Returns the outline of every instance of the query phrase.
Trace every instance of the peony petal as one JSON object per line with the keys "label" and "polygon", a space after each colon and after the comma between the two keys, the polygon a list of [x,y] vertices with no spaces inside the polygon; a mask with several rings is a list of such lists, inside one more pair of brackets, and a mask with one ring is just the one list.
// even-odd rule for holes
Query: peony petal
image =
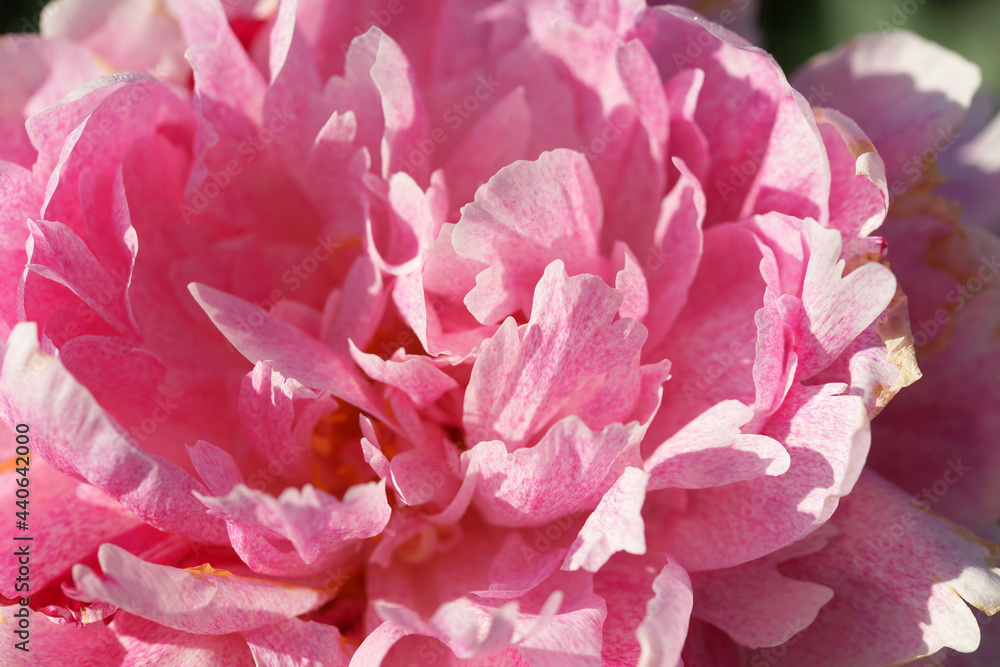
{"label": "peony petal", "polygon": [[322,624],[292,618],[282,623],[242,633],[248,642],[256,667],[283,667],[295,665],[303,667],[347,667],[350,661],[342,636],[336,626]]}
{"label": "peony petal", "polygon": [[283,621],[316,608],[328,598],[318,590],[242,577],[207,565],[187,570],[146,563],[118,547],[103,545],[97,553],[104,578],[86,566],[76,565],[73,574],[77,599],[107,601],[130,613],[180,631],[198,634],[220,635],[251,630]]}
{"label": "peony petal", "polygon": [[377,400],[371,387],[342,357],[313,338],[278,320],[251,304],[203,285],[191,284],[190,289],[192,294],[223,334],[252,362],[272,360],[274,370],[311,388],[330,390],[333,395],[377,416],[381,416]]}
{"label": "peony petal", "polygon": [[823,584],[834,590],[834,599],[823,608],[810,630],[787,645],[787,656],[776,664],[810,664],[819,667],[849,663],[861,667],[905,662],[948,646],[960,652],[973,652],[979,643],[979,626],[965,601],[992,614],[1000,608],[1000,571],[990,566],[994,559],[989,549],[954,525],[921,511],[906,495],[874,474],[867,471],[832,520],[841,533],[823,550],[784,566],[787,575]]}
{"label": "peony petal", "polygon": [[542,525],[563,515],[595,507],[612,483],[608,478],[615,466],[632,462],[645,429],[634,421],[626,425],[614,423],[599,431],[592,431],[577,417],[571,416],[555,424],[535,446],[509,452],[500,441],[481,442],[463,455],[463,461],[478,463],[480,477],[474,502],[479,511],[493,524],[511,526]]}
{"label": "peony petal", "polygon": [[563,569],[574,570],[582,568],[595,573],[616,553],[620,551],[641,555],[645,553],[644,523],[640,514],[649,476],[638,468],[628,467],[602,499],[595,510],[588,517],[586,523],[574,542],[563,564]]}
{"label": "peony petal", "polygon": [[[74,657],[74,662],[82,667],[103,667],[109,664],[129,664],[122,661],[126,654],[125,649],[115,636],[112,630],[100,622],[80,627],[73,624],[59,624],[52,621],[45,615],[27,608],[14,605],[0,608],[0,623],[12,629],[9,634],[5,631],[5,640],[0,647],[0,661],[12,667],[58,667],[65,664],[67,652],[71,652]],[[28,626],[25,630],[14,630],[20,620],[13,615],[21,609],[26,610]],[[24,649],[16,648],[16,644],[27,639]],[[25,632],[22,637],[17,632]]]}
{"label": "peony petal", "polygon": [[105,413],[87,390],[71,377],[59,360],[48,357],[39,351],[35,324],[29,323],[16,326],[9,338],[0,375],[0,393],[4,420],[11,427],[18,422],[31,425],[35,448],[53,467],[77,479],[84,479],[116,499],[141,519],[160,529],[205,542],[225,542],[222,524],[208,515],[190,495],[191,491],[203,491],[204,487],[181,468],[141,449]]}
{"label": "peony petal", "polygon": [[[213,470],[226,470],[226,481],[216,481],[218,491],[224,494],[211,496],[195,491],[195,496],[216,515],[221,517],[231,524],[241,524],[264,535],[289,540],[306,564],[313,563],[321,555],[340,548],[349,547],[352,541],[378,535],[388,522],[390,510],[385,497],[385,482],[351,486],[342,501],[308,484],[300,491],[293,487],[287,487],[277,499],[260,491],[248,487],[237,481],[235,463],[227,453],[201,441],[195,448],[191,448],[192,458],[201,473],[206,476]],[[238,482],[226,490],[221,490],[230,482]]]}
{"label": "peony petal", "polygon": [[[644,327],[631,319],[612,321],[622,302],[623,296],[594,276],[568,277],[560,260],[547,267],[536,289],[531,321],[520,333],[512,318],[508,318],[494,337],[485,345],[475,364],[466,394],[463,418],[469,440],[476,442],[499,438],[510,450],[523,446],[568,403],[575,408],[570,412],[586,415],[588,425],[598,428],[631,417],[640,388],[638,354],[646,333]],[[602,380],[587,387],[588,380],[598,377]],[[609,394],[615,398],[608,404]]]}
{"label": "peony petal", "polygon": [[163,665],[176,664],[192,665],[209,664],[221,667],[252,667],[256,664],[247,644],[239,635],[233,634],[218,635],[185,633],[144,619],[121,610],[115,614],[110,628],[127,653],[122,666],[135,667],[151,664]]}
{"label": "peony petal", "polygon": [[595,576],[595,591],[608,602],[608,618],[604,626],[603,664],[616,667],[630,665],[667,665],[677,667],[687,631],[692,605],[692,593],[689,577],[677,563],[659,554],[636,556],[618,554]]}
{"label": "peony petal", "polygon": [[725,485],[765,475],[780,475],[787,471],[790,464],[789,454],[780,443],[767,436],[740,433],[740,428],[754,416],[751,410],[737,401],[720,402],[697,417],[659,446],[645,461],[645,469],[650,475],[649,490],[667,488],[704,488]]}
{"label": "peony petal", "polygon": [[527,314],[532,308],[531,298],[537,283],[548,265],[555,259],[562,259],[571,275],[589,271],[593,268],[602,221],[602,210],[599,191],[584,157],[571,151],[560,150],[544,154],[535,162],[517,162],[502,169],[477,194],[477,200],[463,208],[462,217],[454,231],[453,244],[458,254],[490,266],[477,276],[476,287],[464,298],[469,310],[482,324],[492,324],[519,310]]}
{"label": "peony petal", "polygon": [[[910,32],[892,31],[884,34],[863,35],[832,51],[816,57],[792,77],[796,88],[845,114],[856,122],[872,141],[884,162],[890,192],[898,196],[919,182],[922,176],[920,156],[937,142],[946,141],[960,126],[966,110],[981,81],[979,69],[959,56]],[[893,100],[888,106],[874,100]]]}

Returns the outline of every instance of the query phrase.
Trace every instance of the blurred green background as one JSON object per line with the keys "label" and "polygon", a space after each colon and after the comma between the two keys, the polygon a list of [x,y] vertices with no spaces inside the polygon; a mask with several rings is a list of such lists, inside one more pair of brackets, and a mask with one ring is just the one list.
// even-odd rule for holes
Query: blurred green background
{"label": "blurred green background", "polygon": [[[995,94],[1000,91],[1000,0],[762,0],[762,20],[766,47],[789,72],[813,54],[825,50],[858,33],[874,32],[897,25],[913,31],[953,49],[979,65],[983,69],[985,83]],[[23,32],[37,30],[39,12],[47,0],[0,0],[0,32]],[[718,5],[725,0],[713,0]]]}
{"label": "blurred green background", "polygon": [[873,32],[899,27],[912,31],[954,50],[981,67],[985,85],[995,94],[1000,93],[1000,0],[762,0],[762,20],[766,47],[789,72],[815,53],[826,50],[856,34]]}

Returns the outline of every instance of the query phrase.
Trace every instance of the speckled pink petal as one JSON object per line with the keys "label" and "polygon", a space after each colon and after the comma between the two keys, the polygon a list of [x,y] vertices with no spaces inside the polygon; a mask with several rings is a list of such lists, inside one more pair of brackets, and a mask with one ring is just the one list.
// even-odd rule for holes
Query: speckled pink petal
{"label": "speckled pink petal", "polygon": [[308,440],[317,419],[334,412],[338,402],[305,388],[297,381],[285,378],[273,370],[270,362],[258,362],[251,373],[244,377],[240,387],[239,412],[242,427],[255,451],[265,461],[280,460],[287,477],[306,476],[309,472],[309,458],[305,455],[309,448]]}
{"label": "speckled pink petal", "polygon": [[126,652],[122,667],[138,667],[151,664],[177,664],[192,665],[209,664],[219,667],[255,667],[254,658],[244,639],[235,633],[220,635],[183,632],[120,610],[115,615],[109,627]]}
{"label": "speckled pink petal", "polygon": [[0,329],[3,340],[18,320],[18,310],[21,305],[21,298],[18,294],[18,286],[27,261],[25,245],[29,232],[26,222],[29,218],[37,217],[42,199],[42,188],[34,181],[31,171],[10,162],[0,162],[0,280],[3,284],[0,288]]}
{"label": "speckled pink petal", "polygon": [[419,409],[439,399],[445,392],[458,387],[456,381],[422,357],[415,356],[399,359],[384,359],[377,355],[364,353],[351,343],[351,356],[359,366],[371,379],[404,391]]}
{"label": "speckled pink petal", "polygon": [[464,460],[477,460],[480,477],[474,502],[482,514],[491,522],[498,525],[542,525],[563,515],[595,507],[604,493],[615,480],[607,479],[617,460],[627,464],[636,460],[637,446],[646,428],[633,421],[626,425],[612,423],[600,431],[591,431],[578,417],[570,416],[552,426],[537,445],[508,452],[502,441],[483,441],[463,455]]}
{"label": "speckled pink petal", "polygon": [[825,527],[801,541],[760,559],[731,568],[694,573],[691,578],[695,599],[693,615],[722,629],[738,643],[749,648],[769,647],[784,643],[800,632],[807,631],[821,609],[833,596],[833,591],[825,586],[784,576],[778,566],[785,561],[815,552],[825,547],[829,536],[836,534],[836,530]]}
{"label": "speckled pink petal", "polygon": [[841,495],[849,492],[861,471],[870,444],[870,432],[866,412],[860,397],[840,395],[846,387],[840,383],[824,386],[794,388],[780,410],[768,420],[761,433],[780,442],[788,451],[791,461],[788,471],[777,477],[763,476],[723,487],[691,491],[677,508],[676,493],[669,489],[648,497],[644,510],[646,520],[648,548],[664,550],[674,555],[690,572],[728,567],[757,558],[793,542],[825,522],[833,512]]}
{"label": "speckled pink petal", "polygon": [[676,562],[660,554],[637,556],[618,554],[595,576],[595,591],[607,601],[608,617],[604,626],[603,664],[616,667],[631,665],[659,665],[678,667],[690,618],[693,597],[689,577]]}
{"label": "speckled pink petal", "polygon": [[375,200],[385,209],[378,218],[374,214],[369,217],[366,231],[367,249],[376,265],[387,273],[395,275],[411,273],[421,266],[425,248],[429,245],[438,226],[432,206],[432,198],[436,195],[431,188],[426,194],[406,172],[397,172],[388,179],[387,190],[381,200]]}
{"label": "speckled pink petal", "polygon": [[641,555],[645,553],[645,528],[641,514],[649,475],[638,468],[628,467],[603,497],[593,512],[589,515],[585,524],[571,546],[563,565],[563,569],[574,570],[582,568],[595,573],[616,553],[620,551]]}
{"label": "speckled pink petal", "polygon": [[744,434],[739,431],[753,416],[753,411],[736,401],[722,401],[705,411],[660,445],[645,459],[644,466],[650,477],[649,490],[665,488],[703,488],[721,486],[765,475],[780,475],[787,471],[790,464],[789,455],[779,442],[769,437],[750,433]]}
{"label": "speckled pink petal", "polygon": [[263,627],[243,633],[247,641],[257,667],[281,667],[292,664],[328,667],[347,667],[350,661],[345,642],[336,626],[292,618],[279,624]]}
{"label": "speckled pink petal", "polygon": [[[524,445],[570,403],[575,409],[566,412],[584,414],[586,423],[598,429],[610,423],[628,419],[635,408],[640,388],[638,353],[647,333],[642,325],[631,319],[612,321],[623,300],[623,295],[593,275],[568,277],[560,260],[549,265],[536,289],[530,323],[519,331],[512,317],[508,318],[477,358],[465,397],[463,420],[471,442],[499,439],[511,450]],[[614,403],[600,404],[607,392],[614,394]],[[594,404],[591,410],[582,409],[589,403]]]}
{"label": "speckled pink petal", "polygon": [[386,501],[384,481],[352,486],[341,500],[307,484],[300,490],[290,486],[277,498],[246,486],[239,481],[234,486],[238,472],[230,454],[201,441],[191,452],[199,471],[206,475],[212,470],[220,467],[220,462],[210,463],[221,457],[230,472],[226,486],[232,487],[223,495],[211,495],[196,492],[195,496],[216,515],[231,523],[238,523],[253,529],[265,536],[289,540],[305,563],[312,563],[322,554],[348,545],[351,541],[377,535],[389,520],[390,508]]}
{"label": "speckled pink petal", "polygon": [[456,255],[452,242],[455,225],[447,222],[441,226],[439,237],[426,249],[423,268],[397,278],[392,291],[392,298],[404,321],[411,327],[424,349],[432,356],[447,354],[461,359],[467,356],[496,330],[496,326],[484,327],[468,313],[462,299],[475,285],[476,276],[486,265]]}
{"label": "speckled pink petal", "polygon": [[570,273],[593,272],[603,274],[596,253],[603,217],[600,194],[584,155],[566,150],[558,150],[543,155],[535,162],[517,162],[502,169],[477,193],[476,201],[463,208],[461,220],[454,230],[452,241],[459,255],[489,265],[476,277],[476,287],[464,298],[469,311],[483,324],[493,324],[518,311],[529,312],[532,307],[532,294],[546,267],[555,259],[562,259]]}
{"label": "speckled pink petal", "polygon": [[702,224],[705,213],[705,197],[700,184],[684,162],[676,157],[674,164],[681,175],[663,201],[651,248],[641,261],[641,265],[648,275],[649,295],[649,307],[653,315],[642,320],[649,330],[648,347],[655,348],[667,334],[687,301],[689,289],[695,277],[703,251]]}
{"label": "speckled pink petal", "polygon": [[[958,55],[910,32],[901,30],[885,33],[863,35],[831,51],[815,57],[793,76],[793,84],[807,96],[814,95],[821,105],[837,109],[853,119],[870,138],[885,163],[889,191],[897,197],[918,182],[922,173],[920,156],[937,142],[939,146],[960,126],[966,110],[981,82],[979,68]],[[892,105],[882,104],[875,100],[893,100]]]}
{"label": "speckled pink petal", "polygon": [[107,272],[80,237],[67,226],[60,223],[43,220],[35,220],[28,223],[31,234],[27,245],[28,259],[28,269],[42,277],[65,286],[103,317],[107,323],[126,336],[135,336],[136,325],[126,293],[126,287]]}
{"label": "speckled pink petal", "polygon": [[[485,656],[512,647],[531,664],[543,665],[593,666],[600,664],[600,628],[605,616],[604,604],[584,582],[587,578],[574,574],[555,578],[516,602],[497,601],[496,605],[487,605],[465,598],[446,603],[437,608],[429,620],[425,621],[408,608],[388,603],[375,603],[379,614],[398,632],[406,634],[421,634],[438,638],[459,657]],[[511,664],[501,659],[500,664]]]}
{"label": "speckled pink petal", "polygon": [[834,590],[834,598],[823,608],[809,631],[788,645],[787,656],[776,664],[785,665],[807,663],[819,667],[846,664],[868,667],[910,660],[947,646],[961,652],[971,652],[979,645],[980,627],[966,602],[994,614],[1000,607],[1000,571],[990,566],[994,562],[989,548],[961,528],[921,510],[905,494],[876,475],[866,471],[852,494],[846,497],[831,522],[841,531],[825,549],[787,564],[784,570],[789,576],[822,584]]}
{"label": "speckled pink petal", "polygon": [[42,613],[28,609],[27,652],[15,648],[15,644],[23,639],[6,628],[14,629],[20,619],[14,617],[14,613],[22,608],[18,606],[0,606],[0,622],[4,627],[5,640],[0,645],[0,660],[11,667],[59,667],[66,664],[66,653],[72,650],[76,663],[83,667],[103,667],[109,664],[130,664],[122,661],[125,655],[125,649],[115,636],[112,630],[100,622],[81,627],[71,624],[57,624]]}
{"label": "speckled pink petal", "polygon": [[[670,411],[661,411],[651,428],[652,445],[658,444],[696,416],[722,400],[735,399],[747,405],[753,404],[756,393],[753,375],[753,365],[762,361],[756,347],[759,334],[755,315],[763,304],[765,289],[762,267],[774,261],[773,256],[747,227],[726,223],[705,230],[701,260],[687,295],[687,302],[669,333],[656,348],[644,351],[644,358],[651,359],[667,358],[672,361],[672,380],[664,386],[664,404],[673,406]],[[784,347],[769,347],[761,351],[768,356],[784,357]]]}
{"label": "speckled pink petal", "polygon": [[[671,6],[651,8],[643,17],[640,33],[665,82],[687,69],[698,68],[705,74],[694,117],[709,144],[710,170],[704,182],[712,184],[707,190],[707,222],[712,223],[738,220],[753,214],[774,211],[823,220],[828,218],[829,169],[819,134],[805,100],[793,91],[773,58],[722,26],[706,22],[691,11]],[[737,116],[731,112],[735,105],[742,110]],[[699,48],[688,51],[691,43]]]}
{"label": "speckled pink petal", "polygon": [[272,360],[274,370],[289,378],[294,378],[309,388],[330,390],[333,395],[377,416],[382,414],[372,388],[350,364],[348,360],[317,340],[284,323],[253,305],[227,294],[202,285],[192,284],[189,289],[216,325],[241,353],[254,363],[264,360]]}
{"label": "speckled pink petal", "polygon": [[194,490],[203,491],[204,487],[181,468],[141,449],[96,403],[90,393],[72,378],[60,362],[45,355],[39,350],[35,325],[29,323],[16,326],[7,343],[0,379],[3,419],[10,426],[16,423],[29,423],[32,429],[35,449],[55,468],[78,479],[85,479],[113,497],[143,520],[159,528],[205,542],[225,541],[223,525],[209,515],[190,494]]}
{"label": "speckled pink petal", "polygon": [[816,108],[814,112],[830,163],[831,173],[830,215],[829,226],[841,231],[844,258],[880,251],[880,240],[867,238],[883,223],[888,207],[889,198],[884,162],[868,137],[854,121],[834,109]]}
{"label": "speckled pink petal", "polygon": [[805,221],[804,234],[810,253],[802,290],[803,320],[799,325],[800,337],[797,347],[800,362],[798,370],[800,378],[808,378],[831,362],[888,306],[896,292],[896,281],[891,271],[877,262],[867,262],[844,276],[844,262],[840,260],[842,243],[838,233],[820,228],[817,224]]}
{"label": "speckled pink petal", "polygon": [[316,608],[328,598],[318,590],[244,577],[206,566],[186,570],[167,566],[149,564],[113,545],[103,545],[98,554],[102,575],[83,565],[74,566],[75,595],[78,599],[108,601],[133,614],[177,630],[199,634],[220,635],[251,630],[283,621]]}

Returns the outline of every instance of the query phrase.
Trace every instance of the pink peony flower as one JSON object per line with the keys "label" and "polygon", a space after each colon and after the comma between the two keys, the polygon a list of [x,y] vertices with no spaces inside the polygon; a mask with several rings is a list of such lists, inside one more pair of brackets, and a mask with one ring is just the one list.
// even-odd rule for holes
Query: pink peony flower
{"label": "pink peony flower", "polygon": [[[0,522],[3,536],[32,535],[30,590],[14,589],[20,562],[11,549],[0,558],[3,627],[31,629],[0,644],[3,664],[244,665],[780,665],[873,667],[976,651],[987,617],[1000,607],[996,546],[985,541],[1000,515],[995,480],[996,308],[997,126],[972,98],[979,82],[975,66],[906,32],[862,38],[808,65],[790,84],[772,58],[725,26],[752,34],[751,14],[707,20],[689,9],[627,1],[372,2],[60,1],[45,12],[42,37],[3,37],[5,103],[0,118],[3,361],[0,382],[6,452],[25,429],[33,452],[26,475],[11,461],[0,476],[6,499],[30,477],[29,529]],[[971,659],[995,660],[995,637],[984,632],[986,647]]]}

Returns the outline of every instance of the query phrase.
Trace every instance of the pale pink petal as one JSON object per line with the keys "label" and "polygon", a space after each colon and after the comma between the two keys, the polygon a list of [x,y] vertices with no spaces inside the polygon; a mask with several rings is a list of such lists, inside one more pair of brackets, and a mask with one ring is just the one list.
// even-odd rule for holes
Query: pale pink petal
{"label": "pale pink petal", "polygon": [[422,357],[415,356],[399,359],[384,359],[377,355],[362,353],[351,341],[350,354],[359,367],[372,379],[404,391],[419,409],[437,401],[445,392],[458,387],[456,381]]}
{"label": "pale pink petal", "polygon": [[616,242],[611,257],[611,265],[618,268],[615,277],[615,288],[623,294],[624,298],[619,314],[622,318],[626,317],[642,321],[649,311],[649,290],[643,271],[631,249],[622,242]]}
{"label": "pale pink petal", "polygon": [[100,75],[96,62],[84,46],[62,39],[43,39],[35,34],[3,35],[0,39],[0,67],[8,74],[4,82],[5,103],[0,115],[0,160],[30,168],[35,161],[36,151],[25,129],[25,120],[41,109],[58,102],[73,89]]}
{"label": "pale pink petal", "polygon": [[[430,245],[425,254],[423,269],[397,278],[392,292],[393,300],[403,319],[414,332],[424,349],[432,356],[445,354],[464,358],[496,330],[495,326],[484,327],[469,314],[462,300],[475,285],[476,275],[484,268],[484,264],[458,256],[451,243],[455,224],[446,223],[442,226],[439,237]],[[394,350],[386,350],[390,355]]]}
{"label": "pale pink petal", "polygon": [[532,295],[547,266],[555,259],[562,259],[571,274],[586,272],[600,265],[595,256],[603,217],[600,194],[584,156],[564,149],[541,155],[535,162],[517,162],[502,169],[477,193],[477,200],[463,208],[462,217],[454,232],[452,241],[458,254],[490,266],[477,276],[476,287],[464,298],[469,310],[483,324],[493,324],[518,311],[528,313],[532,307]]}
{"label": "pale pink petal", "polygon": [[690,618],[693,597],[689,577],[676,562],[659,554],[640,556],[617,554],[595,577],[595,591],[607,601],[608,617],[604,627],[603,664],[616,667],[630,665],[659,665],[678,667]]}
{"label": "pale pink petal", "polygon": [[814,112],[830,163],[831,171],[830,215],[829,226],[841,232],[845,258],[878,250],[880,241],[866,238],[884,222],[889,202],[888,188],[885,175],[885,164],[868,137],[854,121],[834,109],[816,108]]}
{"label": "pale pink petal", "polygon": [[600,431],[592,431],[578,417],[570,416],[552,426],[537,445],[509,452],[501,441],[482,441],[462,456],[464,461],[477,461],[480,476],[474,502],[479,511],[493,524],[510,526],[542,525],[563,515],[595,507],[614,480],[607,480],[617,461],[627,464],[636,461],[638,443],[646,429],[634,421],[626,425],[612,423]]}
{"label": "pale pink petal", "polygon": [[644,465],[650,476],[648,489],[675,488],[704,488],[725,485],[765,475],[780,475],[787,471],[790,464],[789,454],[780,443],[770,437],[754,434],[742,434],[739,429],[753,417],[753,411],[736,401],[723,401],[705,411],[660,445],[646,459]]}
{"label": "pale pink petal", "polygon": [[262,627],[251,631],[243,632],[257,667],[283,667],[297,665],[304,667],[347,667],[350,661],[345,644],[337,627],[293,618],[279,624]]}
{"label": "pale pink petal", "polygon": [[204,487],[180,467],[142,450],[97,404],[90,393],[71,377],[59,360],[44,355],[38,347],[36,325],[30,323],[16,326],[8,340],[0,376],[3,417],[8,424],[27,423],[32,427],[34,447],[53,467],[77,479],[84,479],[113,497],[143,520],[159,528],[205,542],[225,541],[222,523],[209,516],[190,492],[203,491]]}
{"label": "pale pink petal", "polygon": [[705,213],[705,197],[700,184],[687,166],[679,158],[675,158],[674,165],[681,175],[663,201],[651,248],[641,263],[648,276],[650,311],[656,315],[642,320],[649,330],[648,347],[654,348],[669,331],[687,301],[689,289],[695,277],[703,253],[702,224]]}
{"label": "pale pink petal", "polygon": [[324,310],[320,338],[333,348],[346,353],[348,349],[347,343],[351,341],[362,349],[366,349],[374,336],[388,301],[389,291],[383,288],[381,272],[374,266],[368,257],[363,256],[356,259],[344,280],[342,288],[333,293],[337,294],[335,305],[331,302],[334,296],[328,297],[327,308]]}
{"label": "pale pink petal", "polygon": [[849,664],[863,667],[905,662],[948,646],[960,652],[972,652],[979,644],[980,628],[966,602],[991,614],[1000,609],[1000,571],[990,566],[993,560],[989,549],[962,529],[921,510],[905,494],[873,473],[864,473],[852,494],[846,497],[831,522],[841,531],[823,550],[787,564],[784,570],[789,576],[818,583],[833,589],[834,598],[822,609],[809,631],[787,644],[787,655],[777,665],[809,663],[818,666]]}
{"label": "pale pink petal", "polygon": [[868,262],[842,277],[845,267],[841,255],[841,241],[838,233],[820,228],[817,224],[805,221],[804,234],[810,253],[802,290],[803,314],[804,321],[798,325],[801,337],[796,346],[800,362],[798,370],[801,378],[808,378],[831,362],[888,306],[896,292],[896,281],[891,271],[877,262]]}
{"label": "pale pink petal", "polygon": [[[863,35],[830,52],[817,56],[793,76],[794,85],[808,97],[813,96],[820,105],[833,107],[853,119],[870,138],[885,163],[889,191],[898,197],[922,179],[921,155],[927,150],[948,141],[951,134],[959,128],[973,95],[980,86],[981,78],[979,68],[952,52],[907,31],[892,31],[884,34]],[[890,105],[875,100],[892,100]]]}
{"label": "pale pink petal", "polygon": [[178,24],[162,7],[139,0],[77,0],[47,5],[40,18],[40,32],[47,38],[62,38],[86,45],[101,59],[103,68],[115,70],[147,71],[180,84],[190,72],[184,60],[185,45]]}
{"label": "pale pink petal", "polygon": [[103,577],[84,565],[75,565],[73,573],[77,599],[108,601],[133,614],[177,630],[199,634],[220,635],[251,630],[283,621],[316,608],[328,598],[318,590],[239,576],[224,570],[216,570],[207,565],[187,570],[147,563],[113,545],[105,545],[97,552]]}
{"label": "pale pink petal", "polygon": [[649,476],[639,468],[628,467],[602,498],[595,510],[588,516],[586,523],[574,542],[563,564],[563,569],[574,570],[582,568],[595,573],[616,553],[620,551],[641,555],[645,553],[644,525],[641,514],[642,505]]}
{"label": "pale pink petal", "polygon": [[708,188],[706,221],[712,223],[738,220],[753,214],[774,211],[823,220],[828,218],[829,170],[821,140],[807,102],[794,92],[772,57],[721,26],[706,21],[688,10],[672,6],[653,8],[645,14],[640,32],[665,82],[687,69],[698,68],[705,73],[694,117],[708,142],[711,163],[703,182],[713,184]]}
{"label": "pale pink petal", "polygon": [[222,456],[229,470],[227,482],[238,482],[222,494],[209,495],[195,492],[195,496],[215,515],[225,519],[229,523],[237,523],[253,529],[265,536],[289,540],[305,563],[310,563],[332,550],[350,546],[352,541],[374,536],[384,528],[389,519],[390,509],[385,497],[385,482],[351,486],[342,501],[308,484],[300,490],[293,487],[286,488],[278,498],[248,487],[237,481],[235,463],[229,454],[204,442],[191,449],[192,458],[203,476],[222,467],[217,459]]}
{"label": "pale pink petal", "polygon": [[[505,94],[499,101],[479,117],[466,135],[458,143],[446,162],[445,169],[448,176],[452,207],[457,208],[472,201],[478,187],[501,169],[516,161],[528,158],[528,145],[532,114],[523,87],[518,87]],[[431,131],[430,138],[436,142],[445,132],[441,127]]]}
{"label": "pale pink petal", "polygon": [[[508,318],[478,356],[465,397],[463,420],[470,440],[475,442],[500,438],[510,450],[522,446],[569,403],[574,409],[568,413],[584,415],[587,424],[599,429],[610,423],[628,419],[635,408],[640,388],[638,354],[646,333],[643,326],[631,319],[612,321],[623,300],[621,293],[605,285],[601,279],[591,275],[569,278],[561,262],[555,261],[547,268],[536,289],[530,323],[519,332],[512,318]],[[614,398],[612,404],[606,404],[609,392]]]}
{"label": "pale pink petal", "polygon": [[265,360],[273,361],[272,369],[311,388],[329,390],[333,395],[377,416],[382,414],[372,388],[349,363],[347,359],[313,338],[286,324],[251,304],[203,285],[192,284],[190,288],[193,295],[215,324],[242,354],[254,363]]}
{"label": "pale pink petal", "polygon": [[243,638],[236,634],[213,635],[182,632],[144,619],[124,611],[118,611],[109,627],[127,653],[121,667],[140,667],[151,664],[164,665],[176,664],[190,665],[209,664],[220,667],[254,667],[255,663],[251,652]]}
{"label": "pale pink petal", "polygon": [[134,336],[136,325],[125,290],[125,286],[107,273],[85,244],[69,227],[60,223],[41,220],[27,222],[31,234],[27,244],[28,261],[27,268],[40,276],[66,286],[104,318],[107,323],[126,336]]}
{"label": "pale pink petal", "polygon": [[672,553],[690,572],[728,567],[757,558],[795,541],[825,522],[833,512],[841,496],[849,493],[862,469],[870,445],[870,432],[866,411],[859,397],[842,395],[845,385],[833,384],[817,387],[795,386],[779,411],[769,419],[761,433],[780,442],[788,451],[791,461],[788,471],[777,477],[764,476],[722,487],[689,491],[681,506],[677,508],[674,490],[659,491],[647,497],[644,514],[649,531],[647,536],[648,547]]}
{"label": "pale pink petal", "polygon": [[801,631],[807,631],[822,607],[830,601],[834,594],[831,588],[807,581],[800,581],[783,575],[778,568],[779,562],[804,554],[794,553],[782,555],[780,551],[770,556],[732,568],[695,573],[691,577],[695,600],[693,614],[723,630],[739,644],[751,648],[774,646],[786,642]]}

